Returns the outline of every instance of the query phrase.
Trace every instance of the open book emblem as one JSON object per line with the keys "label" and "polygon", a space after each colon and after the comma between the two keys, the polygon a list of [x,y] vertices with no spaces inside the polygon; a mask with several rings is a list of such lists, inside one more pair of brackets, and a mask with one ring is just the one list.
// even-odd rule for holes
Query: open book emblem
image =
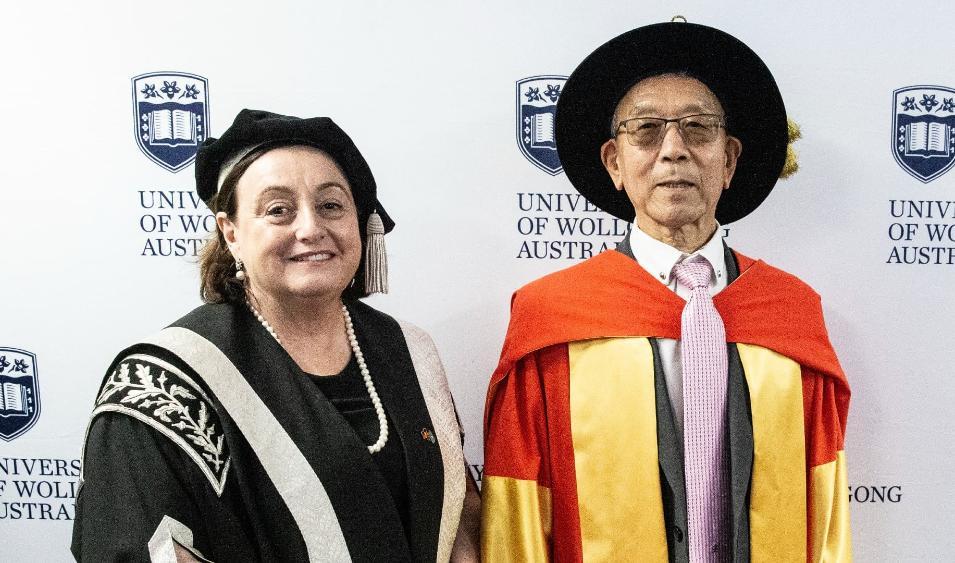
{"label": "open book emblem", "polygon": [[26,432],[35,424],[40,412],[40,401],[37,380],[36,358],[34,354],[24,350],[14,348],[0,347],[0,439],[10,441]]}
{"label": "open book emblem", "polygon": [[904,170],[924,183],[928,183],[942,175],[955,165],[955,89],[939,86],[910,86],[893,91],[893,117],[892,148],[895,159]]}
{"label": "open book emblem", "polygon": [[199,75],[174,72],[158,72],[140,75],[132,78],[132,90],[134,105],[134,131],[138,146],[149,159],[171,172],[177,172],[193,162],[199,146],[207,135],[208,117],[208,95],[207,80]]}
{"label": "open book emblem", "polygon": [[525,78],[517,82],[517,140],[522,153],[529,161],[542,170],[552,175],[556,175],[563,171],[558,157],[555,140],[555,125],[556,105],[567,77],[556,75],[543,75]]}

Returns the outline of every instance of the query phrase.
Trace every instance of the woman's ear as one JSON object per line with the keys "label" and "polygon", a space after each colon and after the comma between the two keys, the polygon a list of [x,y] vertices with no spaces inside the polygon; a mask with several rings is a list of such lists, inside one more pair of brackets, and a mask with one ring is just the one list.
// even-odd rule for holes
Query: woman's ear
{"label": "woman's ear", "polygon": [[234,257],[239,258],[239,244],[237,234],[237,229],[235,224],[228,216],[225,212],[220,211],[216,213],[215,217],[217,226],[228,246],[230,251]]}

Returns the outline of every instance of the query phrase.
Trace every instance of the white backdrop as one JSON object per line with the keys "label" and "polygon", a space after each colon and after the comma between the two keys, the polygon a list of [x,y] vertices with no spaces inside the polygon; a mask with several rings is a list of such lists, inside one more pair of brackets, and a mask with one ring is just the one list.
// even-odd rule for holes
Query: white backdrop
{"label": "white backdrop", "polygon": [[[161,71],[196,74],[208,79],[210,134],[219,135],[243,106],[302,116],[330,115],[352,136],[370,163],[397,228],[388,238],[392,293],[369,300],[375,306],[430,330],[442,353],[468,437],[466,453],[478,472],[482,463],[481,422],[485,389],[503,340],[510,293],[524,282],[577,261],[569,258],[518,258],[523,242],[583,240],[558,233],[555,218],[604,217],[591,211],[522,211],[525,194],[574,193],[563,174],[549,175],[526,159],[516,144],[517,81],[534,75],[567,75],[594,47],[625,30],[684,14],[690,21],[725,29],[751,46],[774,72],[790,114],[801,126],[800,173],[779,185],[761,209],[728,230],[733,247],[797,274],[822,293],[831,335],[854,390],[847,439],[855,552],[859,561],[941,561],[955,558],[955,493],[948,480],[955,471],[953,337],[955,267],[945,251],[939,264],[890,264],[901,247],[955,247],[955,235],[930,243],[927,224],[955,226],[955,172],[923,184],[893,159],[895,90],[918,84],[955,89],[954,12],[949,1],[896,2],[890,5],[720,2],[650,2],[364,2],[18,3],[6,7],[0,25],[3,76],[0,81],[0,353],[14,369],[15,348],[35,355],[16,375],[33,375],[40,408],[34,425],[16,438],[0,441],[0,560],[68,561],[76,461],[94,396],[108,362],[124,346],[161,328],[199,304],[194,256],[142,256],[148,239],[194,239],[177,227],[163,233],[143,231],[157,215],[169,215],[172,226],[205,210],[143,208],[157,192],[192,191],[193,167],[172,174],[147,158],[135,143],[131,77]],[[525,235],[517,230],[521,217],[548,217],[544,231]],[[909,217],[912,202],[939,202],[932,217]],[[911,240],[893,240],[892,223],[914,224]],[[14,424],[9,404],[0,424]]]}

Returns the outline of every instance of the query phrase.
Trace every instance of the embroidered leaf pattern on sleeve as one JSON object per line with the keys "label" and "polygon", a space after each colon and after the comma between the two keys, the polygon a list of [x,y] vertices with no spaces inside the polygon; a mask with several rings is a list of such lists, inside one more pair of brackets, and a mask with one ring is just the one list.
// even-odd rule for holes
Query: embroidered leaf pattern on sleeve
{"label": "embroidered leaf pattern on sleeve", "polygon": [[147,417],[144,421],[156,427],[165,427],[182,441],[191,450],[190,454],[198,461],[204,459],[212,473],[218,478],[222,478],[228,464],[228,453],[224,436],[217,426],[218,418],[205,398],[190,388],[187,381],[175,373],[168,372],[160,366],[126,358],[107,379],[96,401],[97,406],[107,410],[123,410],[107,406],[115,405],[136,411]]}

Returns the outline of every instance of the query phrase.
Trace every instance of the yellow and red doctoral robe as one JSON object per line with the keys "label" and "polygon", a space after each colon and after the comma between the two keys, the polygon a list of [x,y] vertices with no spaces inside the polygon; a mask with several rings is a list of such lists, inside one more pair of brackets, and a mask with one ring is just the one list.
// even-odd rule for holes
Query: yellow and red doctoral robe
{"label": "yellow and red doctoral robe", "polygon": [[[483,477],[482,554],[487,561],[666,561],[668,557],[658,458],[653,352],[649,338],[680,338],[680,320],[685,301],[652,277],[629,256],[609,250],[582,263],[537,280],[514,293],[511,318],[500,362],[490,381],[485,413],[485,469]],[[849,561],[851,552],[844,439],[850,391],[827,335],[818,294],[793,275],[736,253],[741,275],[713,298],[725,325],[728,342],[736,343],[748,388],[753,435],[753,462],[749,501],[751,561]]]}

